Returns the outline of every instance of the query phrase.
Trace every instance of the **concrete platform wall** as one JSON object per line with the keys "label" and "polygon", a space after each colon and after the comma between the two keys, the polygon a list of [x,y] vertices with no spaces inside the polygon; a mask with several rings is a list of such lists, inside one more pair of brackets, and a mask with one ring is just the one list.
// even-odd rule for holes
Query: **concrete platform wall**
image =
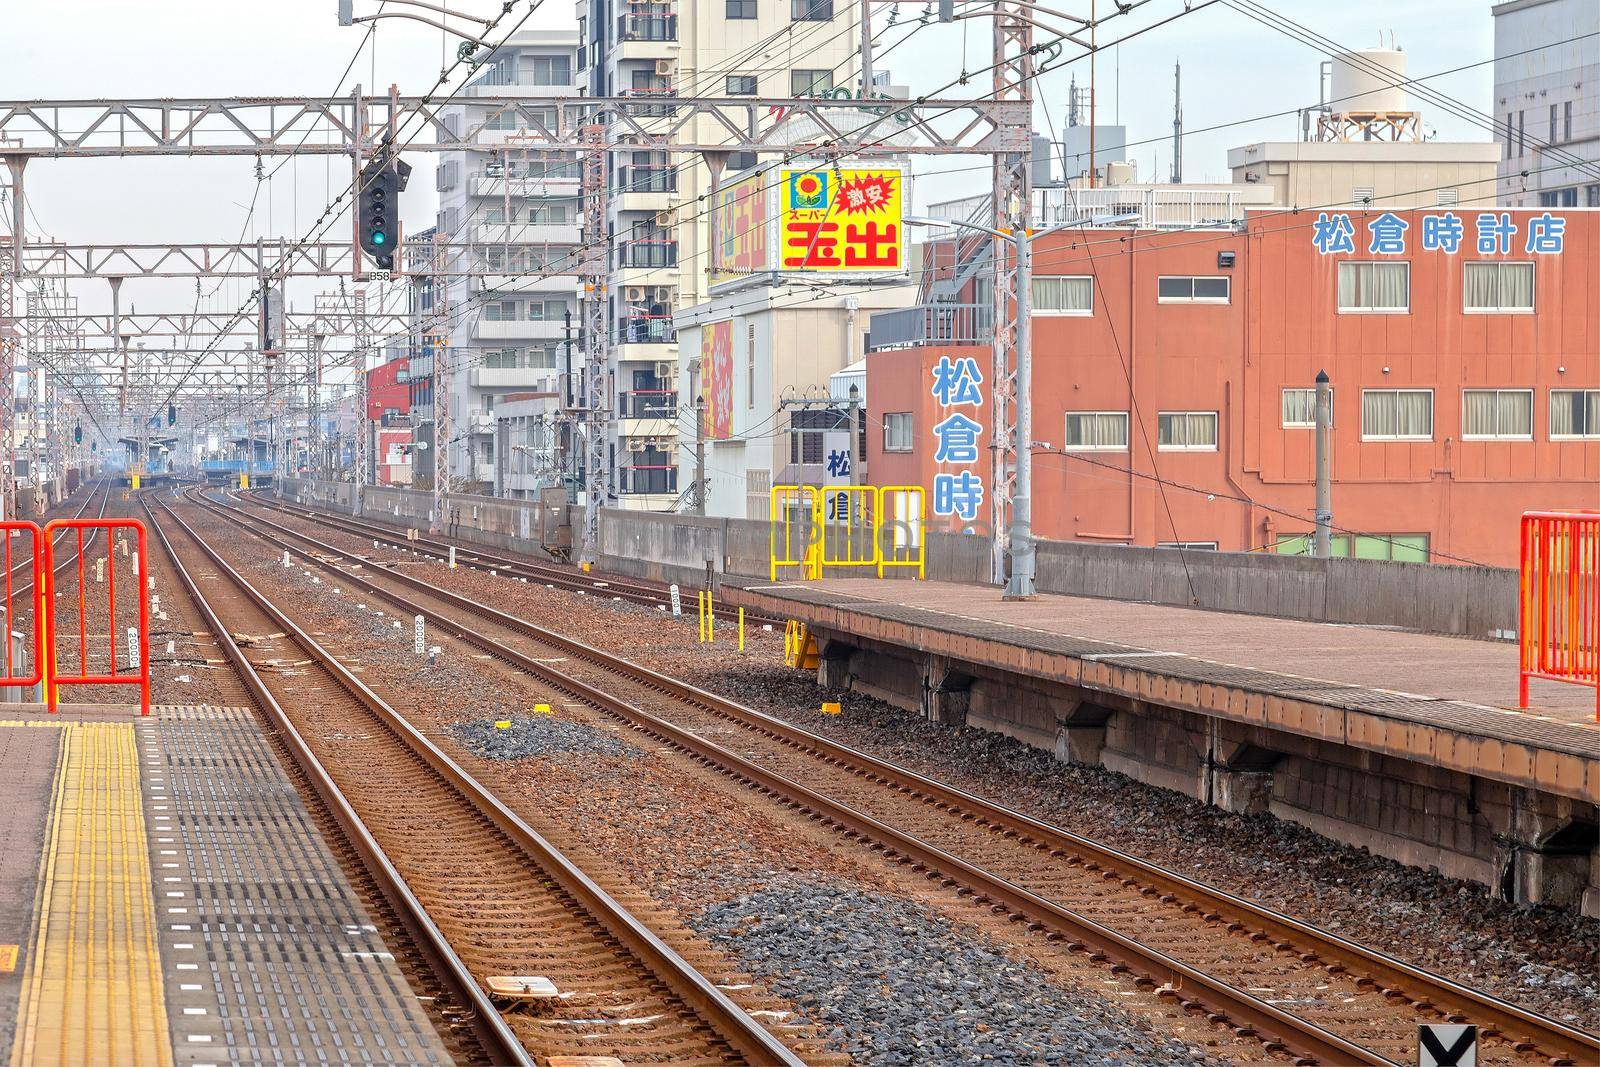
{"label": "concrete platform wall", "polygon": [[[1485,638],[1509,639],[1517,627],[1517,574],[1514,570],[1248,553],[1223,553],[1047,541],[1038,548],[1038,588],[1046,592],[1208,608],[1314,621],[1387,626]],[[715,574],[761,579],[769,575],[769,524],[764,521],[606,510],[600,518],[601,567],[636,577],[686,583],[703,583],[709,561]],[[452,529],[459,537],[494,546],[537,553],[538,504],[465,495],[450,497]],[[972,535],[929,533],[926,574],[930,579],[986,583],[991,552],[987,541]],[[366,490],[366,517],[424,526],[432,507],[431,494],[389,487]],[[282,492],[291,499],[352,511],[352,485],[284,479]]]}

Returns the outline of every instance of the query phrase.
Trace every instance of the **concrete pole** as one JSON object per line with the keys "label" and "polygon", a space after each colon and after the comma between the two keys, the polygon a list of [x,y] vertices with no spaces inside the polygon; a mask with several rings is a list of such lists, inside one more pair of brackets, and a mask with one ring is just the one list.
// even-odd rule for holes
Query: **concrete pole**
{"label": "concrete pole", "polygon": [[700,381],[701,363],[697,358],[691,362],[691,386],[696,412],[695,483],[693,492],[694,514],[704,516],[706,512],[706,497],[704,473],[705,425],[705,403]]}
{"label": "concrete pole", "polygon": [[1331,493],[1331,430],[1332,426],[1331,387],[1327,373],[1324,369],[1316,376],[1315,411],[1315,518],[1314,555],[1319,558],[1329,558],[1331,554],[1332,504]]}
{"label": "concrete pole", "polygon": [[860,39],[859,48],[861,71],[860,99],[867,100],[872,98],[872,88],[875,74],[873,51],[871,9],[869,0],[860,0],[859,9]]}
{"label": "concrete pole", "polygon": [[1031,423],[1032,419],[1031,286],[1031,238],[1026,229],[1027,210],[1021,209],[1022,225],[1013,228],[1011,239],[1015,250],[1016,360],[1015,411],[1015,477],[1009,538],[1011,568],[1004,595],[1009,600],[1032,598],[1036,592],[1035,575],[1036,563],[1034,541],[1031,529]]}

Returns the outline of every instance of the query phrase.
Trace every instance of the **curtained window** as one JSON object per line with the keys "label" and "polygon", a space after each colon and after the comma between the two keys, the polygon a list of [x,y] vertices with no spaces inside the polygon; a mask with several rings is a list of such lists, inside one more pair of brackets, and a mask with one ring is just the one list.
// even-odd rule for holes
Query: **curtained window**
{"label": "curtained window", "polygon": [[1481,313],[1512,312],[1530,312],[1534,310],[1534,264],[1530,262],[1477,262],[1464,264],[1464,311]]}
{"label": "curtained window", "polygon": [[1362,436],[1364,440],[1426,440],[1432,437],[1433,415],[1433,395],[1431,390],[1364,390],[1362,397]]}
{"label": "curtained window", "polygon": [[[1312,388],[1284,388],[1282,392],[1282,405],[1281,424],[1283,428],[1315,428],[1316,418],[1316,390]],[[1330,418],[1332,414],[1333,391],[1330,387]]]}
{"label": "curtained window", "polygon": [[1069,450],[1094,451],[1122,451],[1128,448],[1128,414],[1124,412],[1068,412],[1065,417],[1065,448]]}
{"label": "curtained window", "polygon": [[1600,437],[1600,390],[1552,390],[1550,394],[1550,434],[1552,438],[1589,438]]}
{"label": "curtained window", "polygon": [[1033,308],[1034,312],[1077,314],[1093,314],[1093,280],[1088,277],[1034,277],[1032,286]]}
{"label": "curtained window", "polygon": [[1338,303],[1340,312],[1409,312],[1409,263],[1339,262],[1338,267]]}
{"label": "curtained window", "polygon": [[1532,440],[1533,395],[1531,390],[1470,390],[1463,390],[1463,414],[1462,435],[1464,439],[1507,439]]}
{"label": "curtained window", "polygon": [[901,413],[885,413],[884,418],[884,452],[910,452],[913,448],[913,415],[909,412]]}
{"label": "curtained window", "polygon": [[1158,448],[1163,451],[1216,451],[1218,438],[1218,417],[1216,412],[1161,412],[1158,417]]}

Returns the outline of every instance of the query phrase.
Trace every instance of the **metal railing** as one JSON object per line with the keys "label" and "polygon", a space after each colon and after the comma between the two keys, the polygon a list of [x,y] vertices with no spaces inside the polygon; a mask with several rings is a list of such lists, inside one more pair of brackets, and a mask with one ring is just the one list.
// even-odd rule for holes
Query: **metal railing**
{"label": "metal railing", "polygon": [[872,351],[937,344],[989,344],[993,336],[993,307],[989,305],[944,303],[934,303],[875,313],[871,318],[869,333],[869,347]]}
{"label": "metal railing", "polygon": [[629,193],[668,193],[677,191],[677,168],[665,165],[635,165],[617,167],[615,191],[620,194]]}
{"label": "metal railing", "polygon": [[619,321],[613,333],[613,344],[644,344],[671,343],[676,340],[671,316],[630,316]]}
{"label": "metal railing", "polygon": [[676,420],[677,414],[677,393],[673,390],[659,389],[655,390],[634,390],[621,392],[618,396],[618,415],[622,418],[640,419],[655,418]]}
{"label": "metal railing", "polygon": [[618,242],[617,250],[617,268],[653,268],[672,267],[677,265],[678,244],[674,239],[643,239]]}
{"label": "metal railing", "polygon": [[1600,513],[1527,512],[1522,516],[1521,529],[1519,613],[1519,707],[1529,707],[1529,680],[1536,678],[1590,686],[1596,689],[1596,718],[1600,721]]}
{"label": "metal railing", "polygon": [[678,37],[678,17],[665,5],[647,5],[661,10],[631,11],[618,16],[617,29],[619,41],[676,41]]}
{"label": "metal railing", "polygon": [[660,494],[677,492],[678,472],[676,466],[660,465],[625,466],[618,469],[618,491],[625,494]]}

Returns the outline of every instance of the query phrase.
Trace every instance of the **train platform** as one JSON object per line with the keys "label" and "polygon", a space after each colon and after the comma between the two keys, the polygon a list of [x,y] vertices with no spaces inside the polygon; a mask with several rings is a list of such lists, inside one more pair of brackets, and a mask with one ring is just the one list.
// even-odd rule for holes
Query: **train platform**
{"label": "train platform", "polygon": [[[723,597],[752,611],[801,621],[818,637],[822,683],[867,692],[940,721],[962,721],[1003,730],[1069,758],[1105,763],[1144,779],[1204,796],[1222,795],[1231,807],[1287,813],[1324,830],[1484,881],[1499,877],[1491,839],[1506,828],[1483,816],[1483,803],[1506,803],[1505,823],[1534,827],[1526,844],[1535,849],[1575,819],[1591,829],[1600,795],[1600,733],[1593,689],[1550,682],[1533,683],[1534,708],[1517,710],[1518,654],[1516,645],[1362,626],[1325,624],[1141,603],[1046,594],[1028,602],[1007,602],[994,588],[935,581],[828,579],[812,583],[727,583]],[[1366,812],[1380,834],[1404,839],[1405,845],[1347,832]],[[1600,910],[1600,871],[1589,895]]]}
{"label": "train platform", "polygon": [[447,1063],[451,1057],[248,709],[160,706],[144,719],[126,709],[74,704],[51,716],[37,705],[0,705],[0,1052],[16,1067],[38,1064],[177,1065],[299,1063]]}

